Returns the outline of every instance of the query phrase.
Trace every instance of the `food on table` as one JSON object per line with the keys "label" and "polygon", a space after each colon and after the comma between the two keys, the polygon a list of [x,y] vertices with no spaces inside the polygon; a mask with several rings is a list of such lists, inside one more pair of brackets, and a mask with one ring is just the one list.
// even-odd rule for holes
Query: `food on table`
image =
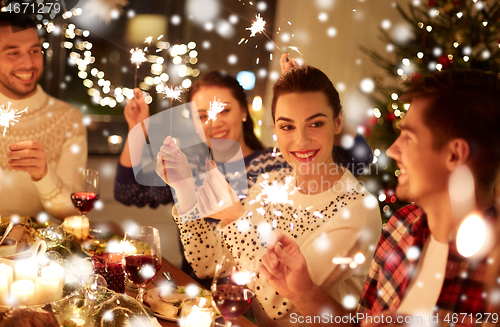
{"label": "food on table", "polygon": [[175,306],[174,304],[160,301],[156,302],[155,302],[151,305],[150,309],[155,312],[166,317],[172,318],[176,318],[178,315],[179,311],[179,307]]}
{"label": "food on table", "polygon": [[[175,319],[179,317],[182,309],[182,301],[186,299],[193,299],[193,294],[188,295],[185,292],[186,287],[180,286],[175,290],[168,288],[156,288],[147,291],[144,296],[144,303],[149,306],[151,311],[166,317]],[[206,298],[205,305],[202,307],[211,307],[212,301],[211,293],[210,291],[199,288],[199,292],[194,297],[198,299],[202,297]],[[197,301],[194,298],[193,301]]]}
{"label": "food on table", "polygon": [[8,312],[3,318],[0,322],[0,327],[24,326],[37,327],[59,327],[59,323],[53,313],[45,310],[41,308],[21,308],[19,309],[14,309]]}
{"label": "food on table", "polygon": [[[31,246],[36,240],[41,238],[41,234],[34,228],[24,224],[16,224],[12,229],[8,235],[8,237],[17,240],[17,246],[16,253],[24,252],[24,251],[28,250]],[[0,235],[4,235],[3,234],[9,223],[5,223],[0,225]]]}

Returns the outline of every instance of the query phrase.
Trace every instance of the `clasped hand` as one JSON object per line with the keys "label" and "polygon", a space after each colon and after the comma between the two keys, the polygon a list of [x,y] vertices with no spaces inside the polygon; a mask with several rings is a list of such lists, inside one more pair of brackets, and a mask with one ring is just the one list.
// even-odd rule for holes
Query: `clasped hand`
{"label": "clasped hand", "polygon": [[42,143],[30,140],[12,144],[8,147],[10,151],[6,154],[9,159],[9,167],[14,170],[26,172],[30,174],[33,181],[37,181],[43,178],[47,173],[47,169],[46,156],[43,145]]}

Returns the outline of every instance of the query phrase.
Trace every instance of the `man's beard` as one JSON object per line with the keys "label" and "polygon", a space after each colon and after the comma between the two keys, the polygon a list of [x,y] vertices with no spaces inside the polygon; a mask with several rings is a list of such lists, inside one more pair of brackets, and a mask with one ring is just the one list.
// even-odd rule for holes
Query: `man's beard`
{"label": "man's beard", "polygon": [[[34,82],[33,86],[28,89],[16,87],[15,83],[13,83],[7,78],[0,78],[0,84],[11,93],[19,97],[25,97],[29,95],[35,91],[40,77],[39,77],[35,83]],[[6,77],[1,75],[0,75],[0,77]]]}

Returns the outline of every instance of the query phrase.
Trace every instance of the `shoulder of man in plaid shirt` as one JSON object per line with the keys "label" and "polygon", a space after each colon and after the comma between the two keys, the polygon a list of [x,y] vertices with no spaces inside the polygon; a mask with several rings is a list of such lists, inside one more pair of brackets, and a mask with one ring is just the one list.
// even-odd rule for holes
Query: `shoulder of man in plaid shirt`
{"label": "shoulder of man in plaid shirt", "polygon": [[[419,254],[430,234],[425,213],[418,207],[414,205],[408,205],[394,214],[388,222],[383,231],[376,250],[358,307],[358,312],[373,316],[383,311],[393,311],[398,308],[404,296],[418,261]],[[449,317],[454,313],[461,314],[484,314],[486,309],[484,282],[486,266],[486,259],[474,262],[466,259],[457,252],[455,242],[450,243],[445,280],[436,307],[439,320]],[[487,220],[496,219],[496,213],[493,209],[487,212]],[[459,322],[454,326],[477,326],[469,320],[468,322]]]}

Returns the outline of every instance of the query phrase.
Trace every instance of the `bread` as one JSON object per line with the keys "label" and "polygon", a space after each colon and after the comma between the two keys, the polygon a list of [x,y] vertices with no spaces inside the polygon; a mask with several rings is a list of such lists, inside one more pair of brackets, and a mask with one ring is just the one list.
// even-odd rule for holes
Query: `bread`
{"label": "bread", "polygon": [[156,302],[151,305],[151,310],[160,314],[166,317],[173,318],[177,318],[179,308],[170,303],[167,303],[162,301],[160,302]]}
{"label": "bread", "polygon": [[14,309],[8,312],[0,322],[0,327],[11,327],[15,326],[32,327],[58,327],[59,324],[53,313],[49,311],[46,311],[40,308],[21,308],[17,309]]}

